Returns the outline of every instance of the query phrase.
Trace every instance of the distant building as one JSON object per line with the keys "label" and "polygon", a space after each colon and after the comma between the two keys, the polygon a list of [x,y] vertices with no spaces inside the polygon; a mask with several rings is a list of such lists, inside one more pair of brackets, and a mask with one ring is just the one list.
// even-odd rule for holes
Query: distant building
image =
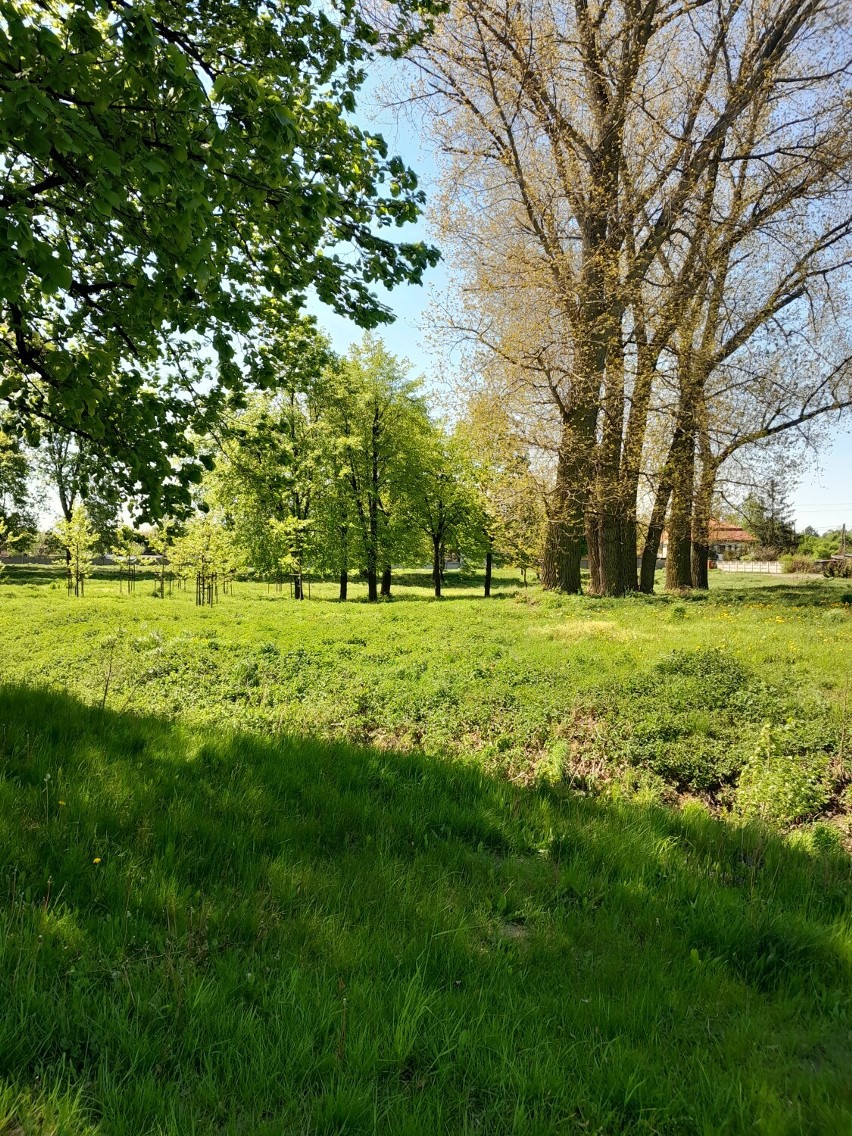
{"label": "distant building", "polygon": [[738,557],[748,553],[759,543],[756,537],[749,532],[734,524],[711,520],[709,534],[709,540],[711,552],[715,552],[720,556]]}
{"label": "distant building", "polygon": [[[758,544],[757,538],[752,534],[736,525],[716,520],[711,520],[709,528],[709,543],[711,557],[718,557],[735,558],[748,554],[752,548]],[[665,529],[662,535],[659,554],[661,558],[667,558],[669,536]]]}

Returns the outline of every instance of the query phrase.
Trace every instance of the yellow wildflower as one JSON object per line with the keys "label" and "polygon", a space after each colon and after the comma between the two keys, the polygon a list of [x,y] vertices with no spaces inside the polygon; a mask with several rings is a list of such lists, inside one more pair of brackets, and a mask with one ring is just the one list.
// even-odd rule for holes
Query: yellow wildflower
{"label": "yellow wildflower", "polygon": [[100,857],[96,857],[93,859],[93,863],[97,865],[101,863],[101,859]]}

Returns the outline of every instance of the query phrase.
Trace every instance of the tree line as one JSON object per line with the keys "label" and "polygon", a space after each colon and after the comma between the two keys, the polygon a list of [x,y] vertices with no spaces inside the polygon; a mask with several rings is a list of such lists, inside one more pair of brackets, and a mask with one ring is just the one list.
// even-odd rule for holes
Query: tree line
{"label": "tree line", "polygon": [[54,537],[66,556],[72,590],[78,595],[98,549],[111,552],[121,567],[133,564],[147,546],[163,568],[157,587],[164,594],[165,563],[182,584],[195,577],[198,603],[211,602],[238,572],[249,568],[259,579],[290,581],[296,599],[304,598],[307,575],[333,576],[339,583],[339,598],[345,601],[352,573],[365,580],[370,602],[391,593],[393,567],[430,564],[435,596],[441,596],[446,561],[450,553],[485,566],[485,595],[490,595],[492,563],[510,562],[524,571],[537,563],[543,530],[544,511],[524,453],[500,450],[470,415],[450,429],[431,417],[418,380],[409,378],[407,365],[388,352],[379,338],[369,335],[344,358],[334,353],[314,326],[305,321],[294,336],[294,327],[271,327],[257,354],[274,374],[273,390],[256,392],[242,409],[224,418],[198,447],[210,465],[195,492],[193,514],[165,520],[142,536],[121,523],[117,512],[105,532],[81,498],[56,528]]}
{"label": "tree line", "polygon": [[[710,524],[725,489],[781,439],[817,444],[821,425],[852,405],[849,271],[852,234],[852,13],[846,0],[627,0],[566,6],[549,0],[403,0],[367,7],[340,0],[191,5],[151,0],[144,5],[8,3],[0,21],[0,471],[6,478],[5,530],[24,527],[20,455],[32,450],[56,472],[66,524],[84,498],[90,515],[128,500],[143,521],[189,513],[200,503],[252,537],[253,556],[293,567],[316,562],[345,579],[357,562],[375,594],[390,563],[477,539],[487,559],[502,540],[527,548],[543,501],[542,584],[579,592],[581,557],[588,555],[593,594],[652,590],[662,531],[668,529],[667,586],[706,586]],[[368,68],[382,58],[397,60],[442,161],[435,226],[461,285],[442,299],[437,325],[466,342],[469,393],[459,427],[436,432],[419,394],[401,389],[383,406],[361,383],[358,359],[332,361],[301,313],[308,291],[368,330],[392,317],[374,289],[418,282],[439,254],[423,242],[394,239],[394,230],[417,219],[425,203],[414,173],[352,117]],[[489,493],[523,521],[524,535],[490,535]],[[245,481],[228,502],[225,482]]]}

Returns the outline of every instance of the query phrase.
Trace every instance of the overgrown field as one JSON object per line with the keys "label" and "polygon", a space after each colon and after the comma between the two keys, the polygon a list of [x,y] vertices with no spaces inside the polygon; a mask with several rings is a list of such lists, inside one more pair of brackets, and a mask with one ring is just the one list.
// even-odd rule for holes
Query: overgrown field
{"label": "overgrown field", "polygon": [[116,580],[95,578],[76,601],[49,572],[8,570],[0,584],[0,888],[0,1133],[69,1136],[320,1133],[841,1133],[852,1131],[852,862],[842,847],[849,835],[849,683],[852,619],[842,583],[725,577],[705,599],[561,599],[504,579],[491,602],[457,579],[439,603],[410,575],[387,604],[337,604],[322,585],[301,605],[244,583],[212,609],[195,609],[192,593],[153,599],[149,580],[120,596]]}
{"label": "overgrown field", "polygon": [[486,603],[476,582],[451,577],[447,597],[439,602],[430,599],[427,579],[403,574],[390,603],[336,602],[332,585],[313,585],[311,600],[297,603],[258,584],[240,583],[213,608],[196,608],[192,589],[156,599],[151,580],[139,580],[134,595],[120,593],[117,579],[94,578],[82,599],[69,599],[55,570],[28,569],[0,581],[0,678],[62,689],[93,705],[269,734],[274,732],[461,757],[523,784],[544,780],[573,790],[669,802],[697,796],[710,807],[785,824],[819,817],[832,822],[819,838],[845,840],[852,725],[852,597],[843,581],[790,582],[783,577],[723,576],[708,596],[684,600],[661,596],[608,601],[554,596],[504,577],[498,596]]}

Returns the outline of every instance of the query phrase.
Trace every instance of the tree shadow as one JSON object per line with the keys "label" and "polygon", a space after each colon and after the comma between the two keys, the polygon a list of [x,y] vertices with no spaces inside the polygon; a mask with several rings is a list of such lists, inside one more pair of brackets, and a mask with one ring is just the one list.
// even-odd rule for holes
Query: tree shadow
{"label": "tree shadow", "polygon": [[813,1116],[813,1131],[840,1131],[847,1113],[850,861],[806,853],[756,829],[734,829],[699,812],[681,813],[515,786],[468,764],[294,737],[280,738],[192,729],[186,724],[92,708],[67,695],[22,687],[0,688],[0,848],[6,903],[0,936],[0,974],[8,994],[0,1006],[0,1068],[20,1118],[67,1113],[62,1132],[111,1132],[460,1131],[472,1126],[491,1132],[632,1131],[752,1131],[757,1117]]}
{"label": "tree shadow", "polygon": [[852,584],[848,581],[826,579],[822,580],[805,579],[797,583],[757,583],[739,587],[734,586],[716,589],[711,589],[710,595],[714,598],[725,602],[764,603],[795,607],[825,607],[850,602],[849,597],[852,593]]}

